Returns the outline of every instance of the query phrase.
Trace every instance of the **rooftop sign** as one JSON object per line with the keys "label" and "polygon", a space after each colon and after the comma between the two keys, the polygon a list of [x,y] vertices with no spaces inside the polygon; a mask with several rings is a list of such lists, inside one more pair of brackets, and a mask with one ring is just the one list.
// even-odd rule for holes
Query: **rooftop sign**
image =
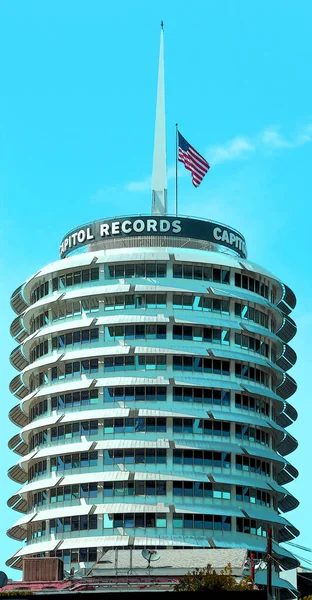
{"label": "rooftop sign", "polygon": [[154,216],[134,216],[94,221],[73,230],[64,237],[60,246],[60,257],[64,258],[74,251],[84,246],[110,238],[120,238],[150,236],[165,236],[195,239],[215,243],[233,250],[242,258],[247,258],[246,243],[244,237],[237,231],[227,226],[212,221],[185,217]]}

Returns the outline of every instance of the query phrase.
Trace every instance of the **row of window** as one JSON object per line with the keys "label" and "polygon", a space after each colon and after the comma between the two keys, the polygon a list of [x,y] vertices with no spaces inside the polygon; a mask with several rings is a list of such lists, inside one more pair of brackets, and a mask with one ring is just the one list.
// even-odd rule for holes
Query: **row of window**
{"label": "row of window", "polygon": [[[245,394],[235,393],[235,407],[241,409],[246,410],[267,416],[268,418],[270,415],[270,406],[269,402],[263,399],[257,398]],[[272,417],[275,421],[275,412],[272,408]]]}
{"label": "row of window", "polygon": [[203,265],[181,264],[173,264],[173,278],[193,279],[226,284],[230,284],[230,270],[225,268],[215,267],[208,267]]}
{"label": "row of window", "polygon": [[244,275],[240,273],[235,273],[235,286],[254,292],[268,299],[269,297],[269,286],[265,282],[248,275]]}
{"label": "row of window", "polygon": [[82,515],[80,516],[64,517],[47,521],[42,521],[38,523],[31,524],[28,533],[28,541],[42,537],[49,533],[50,535],[75,531],[81,531],[94,530],[98,528],[98,520],[97,515]]}
{"label": "row of window", "polygon": [[[94,530],[98,529],[99,520],[97,515],[83,515],[81,516],[63,517],[31,525],[29,539],[33,539],[47,535],[60,534],[71,532],[80,531]],[[103,520],[102,525],[103,529],[130,528],[167,528],[167,517],[166,513],[116,513],[114,514],[103,514]],[[219,531],[231,531],[232,525],[232,516],[204,514],[182,513],[173,513],[172,518],[172,524],[173,528]],[[236,521],[236,530],[237,532],[266,537],[267,533],[267,523],[251,519],[247,519],[238,517]]]}
{"label": "row of window", "polygon": [[[113,279],[142,278],[163,278],[167,276],[167,263],[132,263],[109,265],[105,268],[108,277]],[[178,278],[200,280],[217,283],[230,284],[230,270],[226,268],[187,264],[173,264],[173,277]],[[52,279],[52,292],[77,285],[85,283],[99,280],[99,267],[92,267],[57,276]],[[269,286],[262,279],[240,273],[235,273],[235,286],[254,292],[268,299],[269,297]],[[49,281],[46,281],[35,288],[32,292],[31,299],[33,303],[49,293]],[[270,299],[274,303],[274,293]]]}
{"label": "row of window", "polygon": [[[269,344],[265,342],[260,338],[256,338],[252,336],[241,333],[235,333],[235,346],[258,353],[268,358],[269,356]],[[276,352],[272,347],[271,355],[271,359],[275,362],[276,358]]]}
{"label": "row of window", "polygon": [[167,263],[155,263],[151,262],[149,263],[138,263],[134,264],[128,263],[124,264],[108,265],[108,276],[114,279],[123,278],[163,278],[167,276]]}
{"label": "row of window", "polygon": [[[138,355],[136,356],[125,356],[105,357],[103,367],[104,372],[111,372],[131,370],[167,370],[167,356],[156,355]],[[178,371],[214,374],[228,376],[230,375],[230,360],[225,360],[185,356],[172,356],[172,367],[174,371]],[[65,363],[51,368],[51,381],[63,379],[69,377],[78,377],[82,375],[87,375],[99,372],[99,363],[98,359],[83,359],[85,360]],[[235,376],[247,380],[255,381],[269,387],[269,375],[261,369],[245,364],[235,362]],[[49,379],[45,372],[41,372],[30,377],[30,391],[49,382]]]}
{"label": "row of window", "polygon": [[[167,308],[167,298],[166,294],[153,294],[130,294],[106,295],[100,300],[97,298],[90,298],[74,301],[64,300],[61,304],[51,309],[51,321],[61,320],[66,318],[99,311],[100,302],[102,303],[105,311],[147,308]],[[226,299],[221,299],[189,294],[173,294],[172,303],[173,309],[194,310],[200,310],[204,312],[211,312],[230,315],[230,301]],[[269,327],[269,316],[264,312],[251,306],[250,303],[235,302],[235,314],[237,317],[255,322],[268,329]],[[44,326],[49,323],[49,311],[44,311],[31,321],[30,330],[31,333]],[[271,330],[275,332],[275,321],[271,318]]]}
{"label": "row of window", "polygon": [[[51,320],[52,322],[66,319],[68,317],[73,317],[80,316],[85,314],[94,313],[99,311],[99,300],[96,298],[86,298],[88,299],[76,300],[77,301],[64,300],[51,307]],[[39,329],[50,323],[49,316],[49,311],[44,311],[30,321],[30,333],[33,333]]]}
{"label": "row of window", "polygon": [[[269,316],[264,312],[251,306],[250,303],[240,302],[235,302],[235,316],[236,316],[245,320],[249,320],[254,322],[268,329],[269,327]],[[271,318],[271,331],[275,332],[275,321]]]}
{"label": "row of window", "polygon": [[46,281],[38,286],[32,291],[31,298],[31,303],[33,303],[39,300],[43,297],[49,294],[49,281]]}
{"label": "row of window", "polygon": [[30,324],[30,331],[31,335],[33,333],[40,328],[44,327],[45,325],[49,324],[49,311],[45,311],[41,313],[36,317],[31,319]]}
{"label": "row of window", "polygon": [[196,341],[229,345],[230,341],[230,330],[226,329],[210,327],[206,327],[185,325],[173,325],[172,331],[172,335],[173,339],[192,341]]}
{"label": "row of window", "polygon": [[166,325],[162,324],[132,324],[130,325],[121,325],[109,326],[107,327],[108,339],[127,339],[125,340],[134,339],[167,339],[167,329]]}
{"label": "row of window", "polygon": [[71,273],[69,273],[52,278],[52,290],[53,292],[64,288],[85,283],[99,280],[99,267],[94,267],[81,270],[77,270]]}
{"label": "row of window", "polygon": [[42,356],[48,354],[49,350],[48,340],[45,340],[45,341],[38,344],[31,350],[30,354],[30,358],[31,362],[32,362]]}
{"label": "row of window", "polygon": [[[167,431],[167,419],[164,417],[121,417],[115,418],[104,419],[104,424],[100,431],[105,435],[123,433],[145,433],[156,432],[161,433]],[[30,449],[32,450],[35,446],[47,443],[66,439],[79,438],[82,436],[97,436],[99,432],[98,420],[85,421],[65,424],[53,427],[49,430],[46,429],[35,434],[30,439]],[[227,422],[204,419],[182,418],[172,418],[173,423],[172,428],[174,433],[201,434],[220,437],[230,437],[231,431],[231,422]],[[259,428],[246,425],[235,424],[235,437],[264,445],[270,446],[270,440],[271,436],[266,432]]]}
{"label": "row of window", "polygon": [[[143,433],[156,432],[167,432],[167,421],[166,417],[119,417],[115,418],[104,419],[102,431],[104,434],[129,433],[139,432]],[[32,449],[36,445],[48,442],[49,437],[51,442],[64,439],[70,439],[74,437],[98,435],[99,429],[97,420],[86,421],[70,423],[53,427],[50,430],[50,437],[48,430],[41,431],[32,436],[30,444]],[[222,421],[207,419],[181,418],[174,417],[172,420],[172,428],[174,433],[180,433],[201,434],[228,437],[230,437],[231,423],[228,421]],[[258,428],[247,425],[235,424],[235,438],[247,440],[269,446],[270,438],[269,434]]]}
{"label": "row of window", "polygon": [[230,304],[229,300],[224,299],[220,299],[203,296],[188,294],[173,294],[173,298],[172,303],[174,309],[195,310],[200,310],[206,312],[211,312],[225,314],[229,315],[230,309]]}
{"label": "row of window", "polygon": [[52,337],[52,349],[62,349],[68,346],[73,346],[80,345],[86,343],[91,343],[99,341],[99,328],[90,328],[86,329],[78,330],[64,334]]}
{"label": "row of window", "polygon": [[[83,548],[75,549],[61,550],[51,551],[49,554],[50,557],[55,557],[59,558],[63,561],[65,565],[80,563],[92,563],[96,562],[97,558],[97,547],[90,548]],[[43,557],[46,555],[38,555],[38,557]]]}
{"label": "row of window", "polygon": [[[270,446],[270,440],[271,436],[265,431],[257,427],[252,427],[254,426],[235,424],[235,437],[239,439],[247,440],[253,442],[261,444],[261,445]],[[274,442],[274,438],[272,438],[272,442]],[[274,448],[274,443],[272,445]]]}
{"label": "row of window", "polygon": [[[167,451],[164,449],[143,449],[112,449],[104,451],[103,465],[138,464],[167,464]],[[231,467],[231,454],[226,453],[196,450],[180,450],[176,449],[172,451],[173,460],[173,464],[187,465],[192,466],[206,466],[223,468],[227,469]],[[86,452],[69,454],[51,457],[50,463],[52,471],[71,470],[77,468],[86,468],[98,466],[98,451]],[[236,469],[260,474],[266,476],[270,476],[270,462],[245,456],[237,455],[235,461],[235,465]],[[47,473],[47,462],[45,458],[29,467],[29,480]]]}
{"label": "row of window", "polygon": [[103,298],[104,310],[106,311],[130,309],[151,308],[166,308],[167,304],[167,298],[166,294],[155,294],[148,293],[146,294],[129,294],[107,295]]}
{"label": "row of window", "polygon": [[[172,336],[173,340],[195,341],[228,345],[230,344],[230,330],[226,329],[207,327],[183,325],[174,325],[172,329]],[[122,325],[108,326],[107,331],[110,339],[115,340],[123,339],[127,340],[136,339],[165,339],[167,336],[167,327],[163,324],[156,325],[152,324],[138,324],[136,325]],[[62,349],[87,343],[94,343],[99,341],[99,328],[92,328],[90,329],[78,330],[52,337],[52,349]],[[255,352],[264,356],[269,357],[269,344],[260,339],[241,333],[235,333],[235,346]],[[33,361],[49,352],[48,341],[46,340],[34,347],[30,354],[31,361]],[[272,360],[276,361],[276,351],[272,348],[271,355]]]}
{"label": "row of window", "polygon": [[[33,494],[33,506],[43,506],[49,503],[67,502],[82,499],[88,500],[113,497],[152,496],[166,496],[168,491],[168,485],[166,481],[148,481],[136,481],[132,482],[126,481],[103,482],[103,490],[97,482],[61,486],[47,490],[39,491]],[[185,497],[213,498],[227,500],[231,500],[231,486],[227,484],[221,484],[197,481],[172,481],[172,492],[174,496]],[[269,507],[271,506],[272,499],[270,493],[246,486],[236,486],[236,492],[235,496],[237,501],[251,503]]]}
{"label": "row of window", "polygon": [[[129,386],[127,387],[115,387],[103,388],[103,399],[104,403],[124,402],[124,403],[140,401],[167,401],[167,386]],[[220,406],[230,406],[230,391],[211,388],[173,387],[172,394],[173,401],[190,403],[209,404]],[[51,410],[63,410],[98,404],[99,398],[99,388],[79,391],[64,394],[60,394],[51,398]],[[246,410],[270,417],[270,405],[268,401],[244,394],[235,393],[235,408]],[[37,417],[42,415],[49,411],[49,403],[48,399],[44,399],[33,406],[30,410],[30,420],[32,421]],[[275,419],[275,414],[272,408],[272,418]]]}

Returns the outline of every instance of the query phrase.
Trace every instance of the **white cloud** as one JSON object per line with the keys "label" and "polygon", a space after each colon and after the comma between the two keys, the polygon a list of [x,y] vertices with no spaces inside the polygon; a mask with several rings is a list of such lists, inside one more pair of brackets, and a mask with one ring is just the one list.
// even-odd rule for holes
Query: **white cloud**
{"label": "white cloud", "polygon": [[287,148],[291,147],[291,146],[290,142],[289,142],[281,136],[277,129],[278,128],[269,128],[265,130],[261,136],[261,140],[264,144],[269,146],[272,148]]}
{"label": "white cloud", "polygon": [[308,124],[307,126],[302,129],[299,133],[290,140],[288,140],[279,133],[279,127],[270,127],[264,130],[260,138],[261,142],[266,146],[272,149],[289,149],[301,146],[311,142],[312,140],[312,125]]}
{"label": "white cloud", "polygon": [[[205,151],[204,155],[213,167],[214,166],[229,161],[241,159],[247,159],[254,151],[275,150],[291,149],[312,142],[312,124],[308,124],[291,139],[286,139],[280,132],[278,126],[271,126],[266,128],[257,135],[252,137],[244,136],[237,136],[227,141],[223,144],[210,146]],[[141,180],[135,181],[119,186],[127,191],[134,192],[145,192],[151,189],[151,175]],[[102,201],[107,193],[111,188],[99,189],[90,199],[94,201]],[[167,171],[167,179],[169,181],[175,178],[175,165],[170,165]],[[179,178],[188,175],[188,172],[179,164]]]}
{"label": "white cloud", "polygon": [[229,160],[237,159],[242,157],[246,157],[247,154],[254,151],[256,147],[245,137],[239,136],[230,140],[224,144],[219,146],[212,146],[207,149],[206,155],[211,165],[219,164]]}
{"label": "white cloud", "polygon": [[129,183],[124,186],[126,190],[131,191],[145,191],[149,189],[151,189],[151,177],[148,177],[140,181],[136,181],[132,182]]}

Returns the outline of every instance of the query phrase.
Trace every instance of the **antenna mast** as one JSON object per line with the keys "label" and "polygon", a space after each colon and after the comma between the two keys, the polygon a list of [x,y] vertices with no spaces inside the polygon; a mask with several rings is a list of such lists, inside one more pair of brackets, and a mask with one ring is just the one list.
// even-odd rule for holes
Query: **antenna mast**
{"label": "antenna mast", "polygon": [[152,179],[152,214],[165,215],[167,212],[167,183],[166,160],[166,137],[165,114],[165,100],[164,77],[164,25],[162,20],[161,22],[160,49],[159,60],[158,79],[156,113],[153,166]]}

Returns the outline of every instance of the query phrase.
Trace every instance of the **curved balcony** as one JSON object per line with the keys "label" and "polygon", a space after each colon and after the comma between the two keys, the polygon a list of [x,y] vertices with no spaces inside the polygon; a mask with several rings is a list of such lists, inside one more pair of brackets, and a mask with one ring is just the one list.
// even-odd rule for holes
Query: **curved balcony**
{"label": "curved balcony", "polygon": [[11,438],[8,443],[8,447],[19,455],[24,456],[27,454],[28,450],[28,445],[24,440],[20,432]]}
{"label": "curved balcony", "polygon": [[25,483],[27,480],[27,473],[19,466],[21,465],[13,465],[8,471],[8,476],[14,481],[21,484],[21,483]]}
{"label": "curved balcony", "polygon": [[22,346],[18,345],[15,349],[14,348],[10,355],[10,360],[11,364],[16,370],[21,371],[26,368],[29,364],[29,362],[25,357],[24,355]]}
{"label": "curved balcony", "polygon": [[21,409],[20,404],[17,404],[11,409],[9,413],[9,417],[12,423],[13,423],[19,427],[25,427],[28,423],[28,418],[25,412]]}
{"label": "curved balcony", "polygon": [[282,285],[282,289],[283,291],[281,300],[277,303],[277,306],[287,315],[295,308],[296,304],[296,297],[292,290],[286,285],[284,284],[280,284]]}
{"label": "curved balcony", "polygon": [[282,485],[287,485],[285,484],[289,483],[298,477],[298,471],[294,466],[289,463],[285,463],[284,468],[278,473],[277,478],[277,482]]}
{"label": "curved balcony", "polygon": [[10,497],[8,501],[7,502],[8,507],[13,509],[24,514],[28,513],[27,512],[28,506],[27,498],[26,500],[22,495],[18,493]]}
{"label": "curved balcony", "polygon": [[21,399],[25,398],[29,393],[29,389],[24,383],[23,379],[22,374],[18,374],[18,375],[14,377],[9,386],[10,391],[18,398]]}
{"label": "curved balcony", "polygon": [[288,316],[284,316],[283,319],[282,324],[279,330],[277,332],[276,330],[276,335],[282,339],[285,343],[289,342],[295,336],[297,331],[297,327],[294,321]]}
{"label": "curved balcony", "polygon": [[287,344],[283,344],[283,350],[281,354],[278,358],[276,362],[277,365],[281,367],[284,371],[287,371],[295,365],[297,358],[295,351],[289,346]]}
{"label": "curved balcony", "polygon": [[278,424],[282,426],[283,428],[287,427],[292,424],[297,420],[298,414],[296,410],[292,405],[287,402],[283,402],[283,408],[282,412],[280,412],[276,419]]}
{"label": "curved balcony", "polygon": [[277,448],[279,453],[283,456],[285,456],[291,453],[297,449],[298,445],[298,441],[292,436],[287,432],[286,432],[282,440],[278,442],[278,446]]}
{"label": "curved balcony", "polygon": [[22,343],[28,336],[29,335],[24,326],[23,319],[20,315],[14,319],[14,320],[11,325],[10,330],[11,335],[17,342]]}
{"label": "curved balcony", "polygon": [[19,315],[23,313],[25,311],[28,306],[28,304],[25,299],[23,294],[24,286],[26,284],[22,284],[14,291],[11,297],[11,305],[14,311]]}
{"label": "curved balcony", "polygon": [[297,389],[297,385],[295,381],[291,376],[286,373],[283,373],[283,375],[282,382],[277,386],[276,390],[277,394],[281,396],[282,398],[286,400],[287,399],[294,394]]}

